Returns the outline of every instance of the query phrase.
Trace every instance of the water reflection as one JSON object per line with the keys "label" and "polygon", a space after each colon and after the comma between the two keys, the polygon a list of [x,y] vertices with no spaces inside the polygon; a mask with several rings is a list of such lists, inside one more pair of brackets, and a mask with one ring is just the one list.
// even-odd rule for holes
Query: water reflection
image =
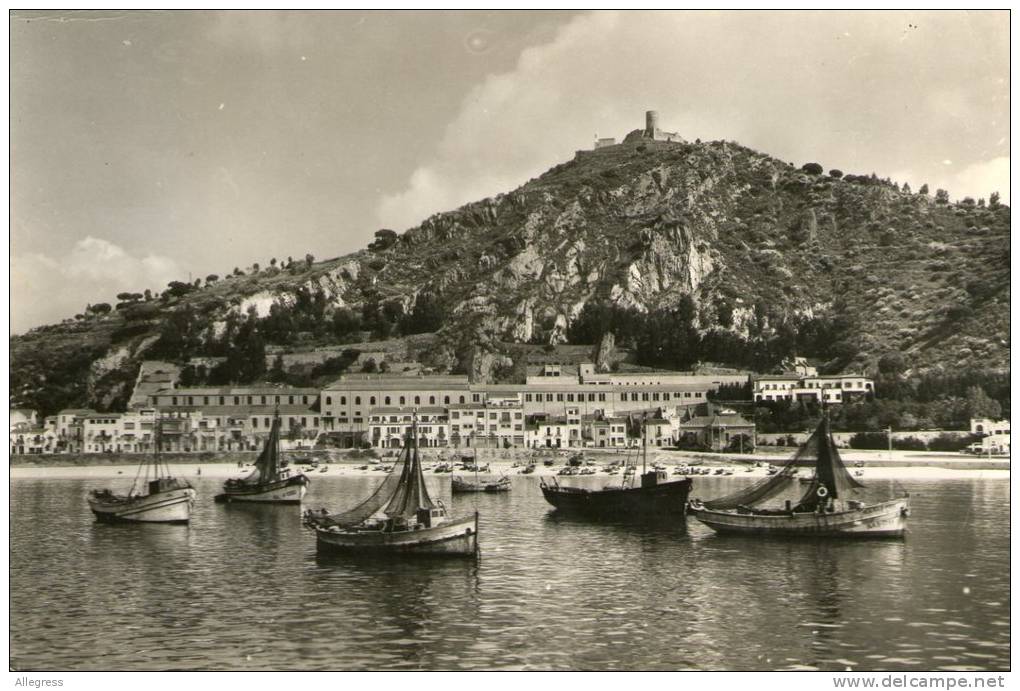
{"label": "water reflection", "polygon": [[[913,483],[911,531],[903,541],[857,542],[783,541],[716,535],[700,524],[598,523],[556,512],[545,501],[534,478],[514,476],[512,493],[450,497],[447,478],[430,479],[430,491],[457,515],[479,509],[482,556],[476,560],[400,560],[316,555],[314,535],[300,525],[300,507],[211,503],[220,483],[198,479],[200,498],[190,527],[96,525],[83,500],[92,480],[15,480],[11,487],[11,649],[14,668],[127,669],[820,669],[1003,668],[1009,665],[1009,491],[1007,482]],[[355,504],[378,483],[377,477],[317,477],[308,505],[336,508]],[[733,478],[724,478],[702,495],[713,495]]]}

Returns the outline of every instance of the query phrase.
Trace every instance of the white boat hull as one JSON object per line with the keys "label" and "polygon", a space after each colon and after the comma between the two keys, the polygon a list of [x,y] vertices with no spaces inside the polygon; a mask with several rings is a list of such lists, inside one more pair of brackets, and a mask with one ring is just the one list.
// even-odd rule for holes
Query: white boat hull
{"label": "white boat hull", "polygon": [[295,484],[261,491],[247,493],[235,492],[226,492],[216,497],[216,502],[235,503],[266,503],[289,504],[300,504],[307,491],[307,486]]}
{"label": "white boat hull", "polygon": [[477,553],[478,514],[470,517],[444,523],[434,527],[415,530],[388,532],[372,530],[345,530],[315,526],[318,551],[369,554],[410,554],[446,556],[471,556]]}
{"label": "white boat hull", "polygon": [[124,497],[111,500],[89,497],[88,502],[93,513],[100,522],[165,523],[188,523],[197,493],[193,488],[181,488],[144,496]]}
{"label": "white boat hull", "polygon": [[700,522],[720,533],[809,537],[899,537],[904,534],[909,513],[909,503],[907,499],[897,499],[856,509],[830,513],[800,513],[767,515],[726,511],[717,511],[701,508],[689,510]]}
{"label": "white boat hull", "polygon": [[224,491],[213,499],[218,503],[232,503],[236,502],[251,503],[300,504],[307,491],[308,479],[303,474],[299,474],[262,485],[257,484],[225,486]]}

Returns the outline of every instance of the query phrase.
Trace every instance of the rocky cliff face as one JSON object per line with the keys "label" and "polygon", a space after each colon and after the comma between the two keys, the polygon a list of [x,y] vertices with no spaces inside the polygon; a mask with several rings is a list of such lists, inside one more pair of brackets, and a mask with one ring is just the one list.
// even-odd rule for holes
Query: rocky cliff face
{"label": "rocky cliff face", "polygon": [[442,305],[443,325],[430,359],[486,379],[508,364],[499,342],[562,343],[586,303],[612,304],[644,311],[675,305],[685,296],[694,300],[696,328],[746,335],[790,315],[814,315],[836,308],[852,316],[859,330],[853,366],[868,367],[889,350],[905,353],[916,369],[944,366],[1008,368],[1009,208],[973,203],[937,204],[927,195],[912,194],[876,177],[813,175],[770,157],[729,142],[684,144],[638,141],[582,153],[512,192],[432,216],[391,243],[302,270],[232,279],[160,306],[138,333],[118,342],[119,313],[84,323],[48,327],[12,341],[12,382],[31,390],[33,380],[15,376],[20,363],[35,377],[44,376],[50,354],[46,337],[85,332],[89,350],[80,356],[92,370],[85,402],[109,400],[100,383],[114,370],[136,367],[153,335],[172,312],[190,306],[216,330],[224,327],[228,313],[268,315],[275,309],[292,309],[301,291],[326,301],[328,312],[379,304],[395,314],[410,314],[425,294]]}

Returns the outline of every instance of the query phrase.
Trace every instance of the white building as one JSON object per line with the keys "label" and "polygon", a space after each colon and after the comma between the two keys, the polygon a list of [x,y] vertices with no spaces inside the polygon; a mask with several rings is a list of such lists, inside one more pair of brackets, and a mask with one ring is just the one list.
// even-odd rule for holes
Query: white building
{"label": "white building", "polygon": [[379,448],[401,448],[410,434],[415,415],[417,415],[418,444],[420,448],[431,447],[444,447],[449,445],[450,437],[449,419],[445,408],[432,406],[419,408],[384,407],[371,410],[368,415],[368,437],[372,446]]}
{"label": "white building", "polygon": [[871,378],[857,374],[829,375],[803,375],[796,372],[790,372],[779,375],[761,375],[753,379],[753,393],[755,401],[774,401],[813,400],[826,403],[842,403],[854,396],[863,396],[874,393],[874,383]]}
{"label": "white building", "polygon": [[995,420],[988,418],[972,418],[970,421],[970,429],[972,434],[989,435],[1010,435],[1010,420]]}

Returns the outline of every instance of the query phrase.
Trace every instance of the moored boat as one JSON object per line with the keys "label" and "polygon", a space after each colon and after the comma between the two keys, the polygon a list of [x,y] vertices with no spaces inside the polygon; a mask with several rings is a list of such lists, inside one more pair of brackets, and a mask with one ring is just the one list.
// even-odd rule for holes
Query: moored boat
{"label": "moored boat", "polygon": [[[280,420],[278,414],[274,416],[270,433],[256,462],[254,471],[245,477],[227,480],[223,486],[223,492],[213,499],[218,503],[246,502],[252,503],[299,504],[307,491],[308,479],[301,471],[294,473],[281,458],[279,447],[279,436]],[[328,466],[323,466],[321,472],[325,471]]]}
{"label": "moored boat", "polygon": [[[865,487],[850,474],[840,458],[830,432],[827,418],[823,418],[819,426],[790,462],[767,478],[735,493],[705,502],[692,501],[690,511],[698,520],[719,533],[814,537],[898,537],[904,534],[909,513],[908,495],[870,504],[852,496]],[[797,478],[797,467],[813,462],[815,472],[811,478]],[[781,505],[769,505],[777,500]]]}
{"label": "moored boat", "polygon": [[478,479],[477,477],[472,481],[459,476],[452,476],[451,491],[455,493],[490,492],[489,493],[510,491],[511,487],[511,482],[509,477],[504,476],[494,479]]}
{"label": "moored boat", "polygon": [[[635,466],[625,466],[622,485],[607,485],[600,489],[594,489],[578,486],[562,485],[553,477],[550,482],[542,481],[540,487],[546,500],[559,510],[583,515],[593,518],[682,518],[686,512],[687,502],[692,480],[686,477],[678,480],[669,480],[665,470],[657,469],[646,470],[643,466],[639,486],[634,486]],[[647,442],[644,448],[645,465],[647,457]]]}
{"label": "moored boat", "polygon": [[442,502],[431,499],[426,486],[419,457],[417,439],[417,420],[415,416],[403,456],[380,486],[364,501],[348,511],[332,515],[323,513],[305,512],[305,524],[315,531],[318,550],[322,552],[341,552],[361,554],[472,556],[478,551],[478,514],[451,520]]}
{"label": "moored boat", "polygon": [[126,495],[118,495],[107,489],[91,491],[87,498],[91,511],[99,522],[116,523],[170,523],[185,524],[189,522],[197,493],[186,480],[173,477],[168,466],[160,457],[162,442],[161,420],[157,417],[154,423],[154,453],[140,464],[139,471],[131,488]]}

